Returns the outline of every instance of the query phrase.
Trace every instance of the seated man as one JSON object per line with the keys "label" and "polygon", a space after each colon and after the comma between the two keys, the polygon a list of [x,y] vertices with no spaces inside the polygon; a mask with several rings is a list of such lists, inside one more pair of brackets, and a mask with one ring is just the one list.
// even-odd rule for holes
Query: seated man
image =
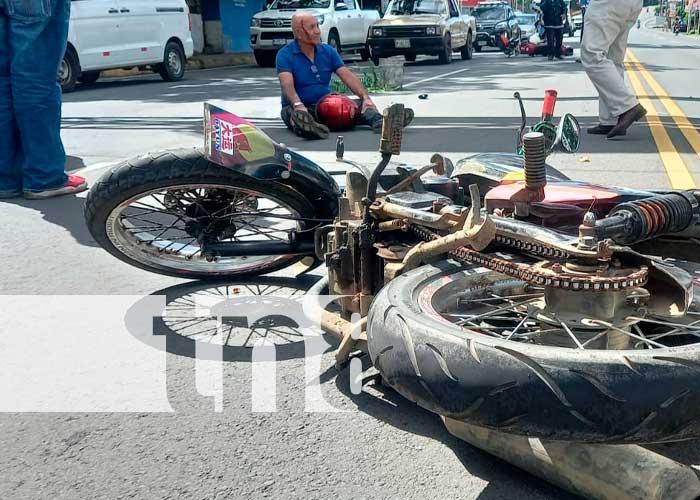
{"label": "seated man", "polygon": [[[280,50],[277,56],[276,65],[282,91],[282,109],[281,116],[287,127],[301,137],[310,138],[326,138],[329,134],[329,128],[318,121],[315,108],[319,100],[330,93],[330,82],[332,74],[336,73],[352,92],[359,97],[356,101],[361,110],[358,123],[364,125],[368,125],[376,132],[380,132],[382,125],[382,115],[377,109],[360,80],[346,67],[337,51],[329,45],[321,42],[321,31],[316,19],[311,13],[296,13],[291,20],[295,40]],[[406,107],[405,112],[405,127],[413,118],[413,111]]]}

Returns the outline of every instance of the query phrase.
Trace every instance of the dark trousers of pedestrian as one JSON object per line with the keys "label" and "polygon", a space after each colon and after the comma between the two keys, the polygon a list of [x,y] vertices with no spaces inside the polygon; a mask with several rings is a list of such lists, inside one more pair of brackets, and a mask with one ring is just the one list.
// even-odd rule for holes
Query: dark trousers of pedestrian
{"label": "dark trousers of pedestrian", "polygon": [[585,22],[585,16],[586,8],[582,8],[581,11],[581,18],[582,16],[581,22],[580,41],[582,41],[583,37],[584,28]]}
{"label": "dark trousers of pedestrian", "polygon": [[548,55],[550,59],[554,57],[561,58],[561,50],[563,39],[563,28],[556,28],[546,27],[546,32],[548,51]]}
{"label": "dark trousers of pedestrian", "polygon": [[[383,115],[376,110],[371,108],[361,112],[357,125],[362,125],[377,126],[383,121]],[[291,116],[294,110],[292,106],[287,106],[281,109],[281,118],[289,130],[294,131],[294,127],[291,123]],[[311,113],[315,120],[321,123],[316,112],[316,105],[307,106],[307,110]],[[361,110],[362,107],[362,99],[353,99]]]}
{"label": "dark trousers of pedestrian", "polygon": [[71,0],[0,0],[0,195],[19,191],[34,192],[56,188],[65,185],[67,178],[65,170],[65,153],[60,135],[61,111],[61,89],[57,82],[58,69],[66,48]]}

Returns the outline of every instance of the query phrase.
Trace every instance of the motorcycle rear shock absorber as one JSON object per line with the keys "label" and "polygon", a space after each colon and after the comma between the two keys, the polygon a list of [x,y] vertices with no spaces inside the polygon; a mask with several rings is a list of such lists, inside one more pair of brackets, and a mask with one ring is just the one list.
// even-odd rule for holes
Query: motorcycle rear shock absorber
{"label": "motorcycle rear shock absorber", "polygon": [[691,193],[675,192],[632,201],[618,205],[610,212],[606,218],[596,222],[595,231],[597,240],[609,238],[621,245],[632,245],[648,239],[667,234],[683,231],[695,220],[698,205],[696,200]]}

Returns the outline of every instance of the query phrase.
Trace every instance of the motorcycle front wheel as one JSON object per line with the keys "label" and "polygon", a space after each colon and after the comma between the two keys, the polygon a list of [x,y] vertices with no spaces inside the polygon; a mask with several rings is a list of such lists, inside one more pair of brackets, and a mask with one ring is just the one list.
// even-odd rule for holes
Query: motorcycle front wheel
{"label": "motorcycle front wheel", "polygon": [[387,385],[428,410],[477,425],[510,433],[553,440],[601,443],[644,443],[682,440],[700,437],[700,320],[699,287],[695,288],[695,300],[686,316],[671,320],[647,315],[623,328],[606,329],[592,327],[582,317],[568,321],[568,326],[541,308],[543,289],[484,268],[466,267],[452,261],[420,267],[393,280],[378,293],[370,310],[368,320],[368,346],[371,359]]}
{"label": "motorcycle front wheel", "polygon": [[313,217],[313,210],[309,202],[298,192],[276,182],[263,182],[212,163],[198,149],[185,149],[146,155],[122,163],[103,176],[90,190],[85,204],[85,216],[88,227],[96,242],[115,257],[133,266],[156,273],[180,278],[207,279],[261,275],[286,267],[301,259],[298,255],[214,257],[203,255],[201,243],[204,237],[211,242],[251,242],[288,241],[290,233],[306,229],[305,218]]}

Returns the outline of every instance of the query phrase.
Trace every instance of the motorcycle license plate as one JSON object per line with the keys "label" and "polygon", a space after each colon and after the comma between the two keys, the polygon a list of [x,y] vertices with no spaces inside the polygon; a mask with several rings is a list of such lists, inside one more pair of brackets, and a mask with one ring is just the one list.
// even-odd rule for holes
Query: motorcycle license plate
{"label": "motorcycle license plate", "polygon": [[477,41],[477,46],[483,46],[487,45],[487,42],[483,41]]}
{"label": "motorcycle license plate", "polygon": [[411,46],[410,39],[395,39],[395,48],[410,48]]}

